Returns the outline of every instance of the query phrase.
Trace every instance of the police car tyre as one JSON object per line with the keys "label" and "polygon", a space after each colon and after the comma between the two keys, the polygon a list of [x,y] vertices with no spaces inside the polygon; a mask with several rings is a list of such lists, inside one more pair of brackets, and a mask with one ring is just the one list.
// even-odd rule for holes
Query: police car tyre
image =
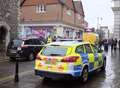
{"label": "police car tyre", "polygon": [[9,57],[10,59],[10,61],[15,61],[16,58],[14,57]]}
{"label": "police car tyre", "polygon": [[53,78],[45,77],[44,76],[44,81],[51,81],[52,79]]}
{"label": "police car tyre", "polygon": [[103,62],[103,67],[102,65],[101,70],[105,70],[106,66],[106,58]]}
{"label": "police car tyre", "polygon": [[88,80],[88,76],[89,72],[88,74],[88,69],[89,68],[85,67],[82,72],[82,74],[81,79],[83,83],[86,83]]}
{"label": "police car tyre", "polygon": [[30,53],[28,57],[28,59],[31,60],[29,61],[34,60],[34,54],[32,53]]}

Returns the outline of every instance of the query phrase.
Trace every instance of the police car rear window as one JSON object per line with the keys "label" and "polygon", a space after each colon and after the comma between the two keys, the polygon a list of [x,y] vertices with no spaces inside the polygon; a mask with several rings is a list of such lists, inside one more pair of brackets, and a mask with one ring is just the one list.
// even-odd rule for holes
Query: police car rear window
{"label": "police car rear window", "polygon": [[66,47],[52,46],[48,46],[44,48],[41,54],[47,56],[65,56],[67,52],[67,48]]}

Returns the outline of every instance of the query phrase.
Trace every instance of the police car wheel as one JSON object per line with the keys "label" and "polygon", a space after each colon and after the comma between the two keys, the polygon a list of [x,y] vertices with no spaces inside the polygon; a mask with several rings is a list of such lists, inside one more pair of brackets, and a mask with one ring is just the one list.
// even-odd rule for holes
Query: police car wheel
{"label": "police car wheel", "polygon": [[83,70],[82,74],[81,78],[82,76],[82,82],[85,83],[88,81],[88,68],[86,66]]}
{"label": "police car wheel", "polygon": [[51,81],[52,79],[53,78],[45,77],[44,76],[44,81]]}
{"label": "police car wheel", "polygon": [[28,57],[28,59],[31,60],[29,61],[34,60],[34,54],[32,53],[30,53]]}
{"label": "police car wheel", "polygon": [[103,61],[103,67],[102,65],[101,70],[103,70],[104,71],[106,67],[106,60]]}
{"label": "police car wheel", "polygon": [[10,56],[10,61],[15,61],[16,59],[17,58],[11,57]]}

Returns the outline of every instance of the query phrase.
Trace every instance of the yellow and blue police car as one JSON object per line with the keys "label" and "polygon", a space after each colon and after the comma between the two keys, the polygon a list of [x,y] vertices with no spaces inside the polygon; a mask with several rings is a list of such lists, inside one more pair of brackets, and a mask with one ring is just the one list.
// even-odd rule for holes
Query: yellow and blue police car
{"label": "yellow and blue police car", "polygon": [[49,78],[63,78],[61,77],[67,78],[74,77],[81,78],[83,82],[87,82],[88,78],[88,74],[93,71],[99,69],[105,70],[106,64],[106,58],[105,54],[101,51],[94,45],[89,43],[90,42],[86,42],[68,41],[64,41],[62,42],[55,42],[48,44],[45,46],[43,48],[38,54],[36,58],[35,65],[35,74],[40,76],[51,79]]}

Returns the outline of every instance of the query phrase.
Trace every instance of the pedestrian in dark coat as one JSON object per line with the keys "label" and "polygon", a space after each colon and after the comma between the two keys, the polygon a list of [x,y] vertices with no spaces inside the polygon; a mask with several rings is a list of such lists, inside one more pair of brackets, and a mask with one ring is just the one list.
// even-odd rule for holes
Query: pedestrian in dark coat
{"label": "pedestrian in dark coat", "polygon": [[116,52],[117,44],[117,39],[115,37],[114,44],[114,49]]}
{"label": "pedestrian in dark coat", "polygon": [[107,53],[108,49],[108,40],[106,38],[104,41],[104,49]]}
{"label": "pedestrian in dark coat", "polygon": [[112,38],[110,42],[111,48],[111,52],[113,50],[114,44],[114,40]]}
{"label": "pedestrian in dark coat", "polygon": [[120,40],[118,41],[119,49],[120,51]]}
{"label": "pedestrian in dark coat", "polygon": [[100,40],[98,45],[99,45],[100,50],[102,46],[102,44],[103,42]]}

